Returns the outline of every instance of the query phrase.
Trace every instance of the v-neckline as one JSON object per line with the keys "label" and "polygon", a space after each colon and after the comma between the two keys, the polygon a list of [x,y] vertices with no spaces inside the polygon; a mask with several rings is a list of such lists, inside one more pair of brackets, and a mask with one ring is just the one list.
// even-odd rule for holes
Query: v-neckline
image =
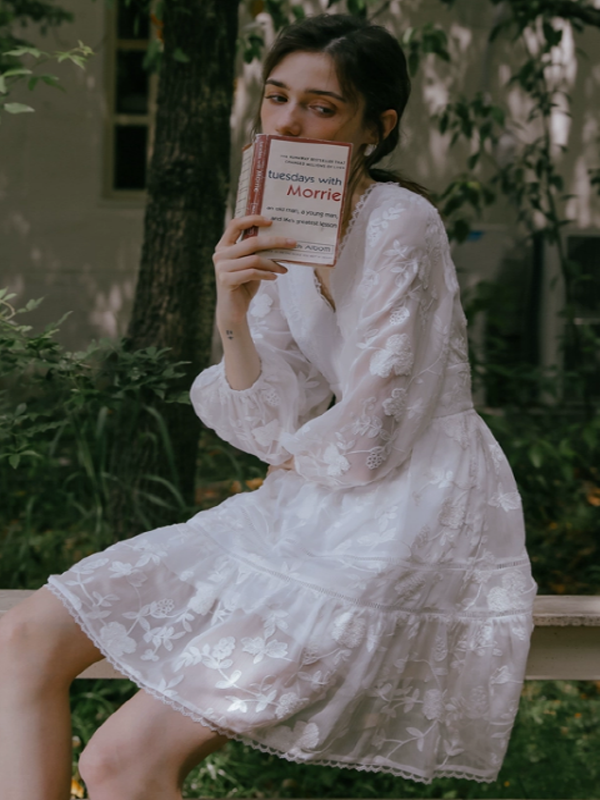
{"label": "v-neckline", "polygon": [[[380,182],[375,181],[369,185],[359,198],[354,208],[346,230],[342,238],[338,251],[338,255],[336,265],[339,263],[341,256],[358,217],[375,186],[384,185]],[[314,285],[317,291],[327,307],[332,313],[336,314],[336,306],[331,292],[324,285],[316,272],[315,267],[312,269]]]}

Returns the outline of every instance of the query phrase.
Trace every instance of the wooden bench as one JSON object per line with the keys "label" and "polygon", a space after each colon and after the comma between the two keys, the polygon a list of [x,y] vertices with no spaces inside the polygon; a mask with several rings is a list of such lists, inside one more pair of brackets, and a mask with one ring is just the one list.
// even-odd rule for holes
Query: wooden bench
{"label": "wooden bench", "polygon": [[[600,680],[600,596],[542,596],[536,598],[534,606],[534,621],[535,625],[525,678],[538,680],[555,679],[586,680]],[[79,677],[84,678],[116,678],[123,677],[104,660],[86,669]],[[30,591],[0,590],[0,616],[33,592]]]}

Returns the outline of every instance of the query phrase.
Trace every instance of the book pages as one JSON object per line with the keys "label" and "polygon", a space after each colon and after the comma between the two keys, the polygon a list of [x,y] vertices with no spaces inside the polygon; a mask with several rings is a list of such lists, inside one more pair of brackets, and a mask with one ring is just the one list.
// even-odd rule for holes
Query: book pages
{"label": "book pages", "polygon": [[247,212],[247,206],[250,187],[250,182],[254,149],[254,145],[252,144],[245,147],[242,152],[242,161],[237,193],[234,217],[237,218],[244,216]]}

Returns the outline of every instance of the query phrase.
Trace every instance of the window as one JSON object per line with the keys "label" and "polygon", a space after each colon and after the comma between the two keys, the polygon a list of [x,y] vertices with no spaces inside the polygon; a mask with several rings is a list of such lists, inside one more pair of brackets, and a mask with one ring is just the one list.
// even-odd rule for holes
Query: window
{"label": "window", "polygon": [[107,53],[107,71],[108,124],[106,150],[105,194],[110,197],[135,198],[141,197],[146,185],[146,176],[152,140],[152,125],[156,87],[156,76],[148,73],[144,67],[144,60],[151,35],[149,19],[135,2],[126,3],[122,0],[118,0],[108,14],[109,45]]}

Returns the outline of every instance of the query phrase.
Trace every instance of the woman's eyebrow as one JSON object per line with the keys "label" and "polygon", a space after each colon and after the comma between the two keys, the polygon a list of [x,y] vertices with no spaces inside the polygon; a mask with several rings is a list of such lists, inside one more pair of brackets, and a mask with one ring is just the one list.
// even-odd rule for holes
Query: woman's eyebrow
{"label": "woman's eyebrow", "polygon": [[[321,96],[329,96],[341,102],[345,103],[347,102],[344,97],[334,92],[322,90],[314,88],[304,90],[307,94],[315,94]],[[290,89],[285,83],[274,79],[270,78],[265,81],[265,85],[269,84],[285,89]]]}

